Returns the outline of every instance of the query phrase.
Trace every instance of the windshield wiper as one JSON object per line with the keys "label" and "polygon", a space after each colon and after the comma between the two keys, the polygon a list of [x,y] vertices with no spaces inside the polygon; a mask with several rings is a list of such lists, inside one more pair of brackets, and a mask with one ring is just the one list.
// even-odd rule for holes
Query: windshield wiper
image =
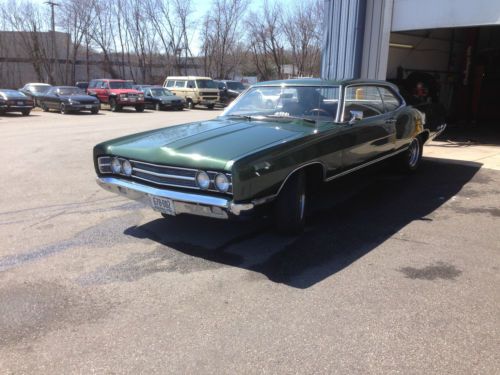
{"label": "windshield wiper", "polygon": [[291,116],[271,115],[267,115],[266,118],[286,119],[299,120],[301,120],[306,122],[315,124],[316,122],[317,121],[312,119],[296,116]]}
{"label": "windshield wiper", "polygon": [[231,114],[226,116],[226,117],[235,118],[240,118],[250,120],[248,121],[255,120],[261,120],[265,118],[264,116],[256,116],[244,115],[235,114]]}

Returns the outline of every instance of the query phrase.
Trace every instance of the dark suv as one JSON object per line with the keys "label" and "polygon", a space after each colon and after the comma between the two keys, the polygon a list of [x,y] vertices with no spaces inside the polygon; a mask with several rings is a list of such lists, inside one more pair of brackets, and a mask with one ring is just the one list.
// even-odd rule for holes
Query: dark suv
{"label": "dark suv", "polygon": [[130,81],[115,79],[95,79],[90,81],[87,91],[89,95],[95,96],[103,103],[109,104],[111,111],[120,111],[123,107],[130,106],[134,107],[137,112],[141,112],[145,109],[144,100],[144,94],[141,92],[133,88],[133,83]]}

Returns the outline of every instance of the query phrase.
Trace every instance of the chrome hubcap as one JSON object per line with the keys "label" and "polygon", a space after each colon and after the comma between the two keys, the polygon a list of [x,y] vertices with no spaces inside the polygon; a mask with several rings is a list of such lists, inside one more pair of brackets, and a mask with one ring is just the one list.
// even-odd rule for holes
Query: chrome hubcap
{"label": "chrome hubcap", "polygon": [[414,167],[417,163],[419,159],[420,150],[419,143],[418,139],[414,139],[410,145],[409,150],[409,165],[410,167]]}

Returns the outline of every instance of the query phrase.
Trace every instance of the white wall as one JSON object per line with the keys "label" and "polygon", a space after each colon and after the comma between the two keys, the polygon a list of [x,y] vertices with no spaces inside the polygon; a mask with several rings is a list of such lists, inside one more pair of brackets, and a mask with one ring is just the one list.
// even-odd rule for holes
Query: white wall
{"label": "white wall", "polygon": [[500,0],[394,0],[392,24],[392,31],[420,30],[420,29],[443,28],[472,26],[491,25],[500,25]]}

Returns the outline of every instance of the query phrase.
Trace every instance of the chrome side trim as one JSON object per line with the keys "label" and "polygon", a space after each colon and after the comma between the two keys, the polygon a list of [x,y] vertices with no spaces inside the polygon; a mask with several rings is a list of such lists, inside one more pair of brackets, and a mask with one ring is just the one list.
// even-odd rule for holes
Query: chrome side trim
{"label": "chrome side trim", "polygon": [[378,158],[366,163],[362,164],[358,166],[342,172],[323,180],[327,182],[346,175],[353,172],[357,171],[363,168],[384,160],[394,156],[407,150],[409,146],[406,146],[406,147],[390,154],[385,155],[382,157]]}
{"label": "chrome side trim", "polygon": [[254,208],[254,203],[235,203],[230,199],[199,194],[164,189],[160,189],[130,181],[111,177],[98,177],[96,183],[106,190],[126,197],[130,199],[143,202],[148,203],[150,195],[171,199],[175,204],[178,213],[187,213],[200,216],[208,216],[218,218],[228,218],[227,212],[237,216],[242,212],[250,210]]}

